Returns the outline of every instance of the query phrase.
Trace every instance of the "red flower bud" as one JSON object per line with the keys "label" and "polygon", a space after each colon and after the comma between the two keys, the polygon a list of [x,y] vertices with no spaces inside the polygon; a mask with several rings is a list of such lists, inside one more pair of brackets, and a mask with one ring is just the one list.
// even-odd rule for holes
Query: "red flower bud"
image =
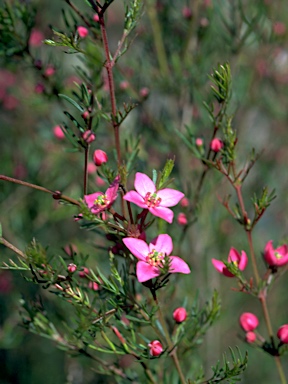
{"label": "red flower bud", "polygon": [[277,336],[281,341],[283,344],[288,344],[288,324],[286,324],[282,326],[278,329],[277,334]]}
{"label": "red flower bud", "polygon": [[254,332],[250,331],[246,333],[246,342],[249,343],[254,343],[256,339],[256,334]]}
{"label": "red flower bud", "polygon": [[82,136],[83,138],[86,142],[87,143],[89,144],[93,142],[96,138],[95,134],[90,130],[88,130],[84,132]]}
{"label": "red flower bud", "polygon": [[186,225],[188,222],[187,218],[185,214],[186,213],[181,212],[178,214],[177,221],[179,225]]}
{"label": "red flower bud", "polygon": [[96,151],[95,149],[93,156],[93,160],[96,166],[100,166],[108,161],[108,157],[106,153],[106,152],[103,151],[99,149],[97,149]]}
{"label": "red flower bud", "polygon": [[82,26],[78,26],[77,29],[77,31],[80,37],[83,38],[88,37],[86,36],[90,33],[89,32],[87,28]]}
{"label": "red flower bud", "polygon": [[64,139],[65,137],[65,135],[63,131],[59,125],[55,126],[53,129],[53,133],[56,138],[60,140]]}
{"label": "red flower bud", "polygon": [[77,270],[77,266],[74,264],[72,263],[68,265],[67,269],[69,273],[73,273]]}
{"label": "red flower bud", "polygon": [[252,313],[246,312],[241,315],[239,320],[240,322],[240,324],[243,329],[243,330],[247,332],[252,331],[258,327],[259,321],[257,317]]}
{"label": "red flower bud", "polygon": [[173,316],[174,320],[178,323],[181,323],[185,321],[187,317],[187,312],[185,308],[184,307],[180,307],[178,308],[173,312]]}
{"label": "red flower bud", "polygon": [[150,355],[155,356],[159,356],[163,351],[163,347],[159,340],[154,340],[148,344]]}

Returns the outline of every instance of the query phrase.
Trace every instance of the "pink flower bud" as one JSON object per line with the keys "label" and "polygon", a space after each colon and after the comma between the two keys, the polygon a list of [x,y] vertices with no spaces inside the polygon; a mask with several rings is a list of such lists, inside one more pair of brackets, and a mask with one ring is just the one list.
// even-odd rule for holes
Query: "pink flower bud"
{"label": "pink flower bud", "polygon": [[281,341],[284,344],[288,344],[288,324],[284,324],[286,325],[283,325],[279,328],[277,332],[277,336]]}
{"label": "pink flower bud", "polygon": [[88,174],[91,174],[95,173],[97,169],[96,165],[92,162],[88,162],[87,166],[87,170]]}
{"label": "pink flower bud", "polygon": [[103,151],[99,149],[97,149],[96,151],[95,149],[93,156],[93,160],[96,166],[100,166],[108,161],[108,157],[106,153]]}
{"label": "pink flower bud", "polygon": [[187,312],[185,308],[184,307],[180,307],[178,308],[173,312],[173,316],[174,320],[178,323],[181,323],[185,321],[187,317]]}
{"label": "pink flower bud", "polygon": [[83,268],[79,273],[79,277],[84,278],[86,278],[89,273],[89,269],[85,267],[81,267]]}
{"label": "pink flower bud", "polygon": [[48,65],[44,73],[45,76],[48,77],[54,75],[55,71],[56,72],[55,68],[51,65]]}
{"label": "pink flower bud", "polygon": [[142,98],[147,98],[150,92],[149,89],[150,88],[144,87],[142,88],[141,88],[139,93]]}
{"label": "pink flower bud", "polygon": [[122,344],[126,344],[126,342],[124,338],[117,328],[114,326],[112,326],[112,329],[115,334],[118,338]]}
{"label": "pink flower bud", "polygon": [[199,147],[203,146],[203,139],[201,138],[196,138],[195,142],[196,146],[200,146]]}
{"label": "pink flower bud", "polygon": [[60,140],[64,139],[65,137],[65,135],[62,129],[61,130],[61,126],[58,125],[53,128],[53,133],[56,138]]}
{"label": "pink flower bud", "polygon": [[87,28],[82,26],[78,26],[77,29],[77,31],[80,37],[83,38],[88,37],[86,36],[90,33],[89,32]]}
{"label": "pink flower bud", "polygon": [[120,82],[119,86],[121,90],[127,90],[125,89],[129,88],[129,82],[125,80],[124,80]]}
{"label": "pink flower bud", "polygon": [[96,176],[95,181],[96,185],[100,187],[105,185],[106,183],[100,176]]}
{"label": "pink flower bud", "polygon": [[183,200],[180,201],[180,205],[183,207],[188,207],[189,205],[189,200],[185,197],[181,199]]}
{"label": "pink flower bud", "polygon": [[89,144],[93,142],[96,138],[95,134],[90,130],[88,130],[83,133],[82,137],[86,142],[87,143]]}
{"label": "pink flower bud", "polygon": [[182,13],[183,17],[186,19],[191,19],[192,15],[192,11],[189,7],[185,6],[184,8],[183,6]]}
{"label": "pink flower bud", "polygon": [[282,22],[276,21],[278,22],[275,22],[273,26],[273,30],[274,34],[280,36],[284,35],[286,31],[286,27],[284,23]]}
{"label": "pink flower bud", "polygon": [[178,214],[177,221],[179,225],[183,225],[183,226],[187,224],[188,222],[187,218],[185,214],[186,213],[181,212]]}
{"label": "pink flower bud", "polygon": [[95,291],[98,291],[99,290],[99,286],[96,282],[90,281],[88,285],[89,288]]}
{"label": "pink flower bud", "polygon": [[258,327],[259,321],[257,317],[252,313],[246,312],[241,315],[239,321],[241,326],[243,330],[247,332],[252,331]]}
{"label": "pink flower bud", "polygon": [[211,141],[210,146],[211,150],[215,152],[219,152],[222,148],[223,147],[223,143],[219,138],[215,138]]}
{"label": "pink flower bud", "polygon": [[94,14],[93,19],[94,20],[92,21],[99,22],[99,15],[98,14]]}
{"label": "pink flower bud", "polygon": [[67,268],[67,269],[69,273],[73,273],[77,270],[77,266],[75,264],[71,263],[70,263]]}
{"label": "pink flower bud", "polygon": [[246,333],[246,337],[245,338],[247,343],[254,343],[256,339],[256,334],[254,332],[250,331]]}
{"label": "pink flower bud", "polygon": [[88,119],[90,116],[89,112],[87,110],[83,112],[82,115],[81,115],[84,120],[88,120]]}
{"label": "pink flower bud", "polygon": [[163,351],[163,347],[159,340],[154,340],[148,344],[150,355],[155,356],[159,356]]}
{"label": "pink flower bud", "polygon": [[32,29],[29,40],[29,45],[36,47],[38,47],[42,45],[42,40],[44,40],[44,36],[42,32],[41,31],[36,29]]}

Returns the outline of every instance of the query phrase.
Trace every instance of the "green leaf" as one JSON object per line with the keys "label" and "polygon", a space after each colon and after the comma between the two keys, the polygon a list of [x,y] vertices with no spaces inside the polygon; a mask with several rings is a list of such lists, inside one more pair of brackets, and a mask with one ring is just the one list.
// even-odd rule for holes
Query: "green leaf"
{"label": "green leaf", "polygon": [[76,108],[82,113],[84,112],[84,108],[80,106],[77,102],[66,95],[62,94],[58,94],[58,96],[64,99],[74,106]]}

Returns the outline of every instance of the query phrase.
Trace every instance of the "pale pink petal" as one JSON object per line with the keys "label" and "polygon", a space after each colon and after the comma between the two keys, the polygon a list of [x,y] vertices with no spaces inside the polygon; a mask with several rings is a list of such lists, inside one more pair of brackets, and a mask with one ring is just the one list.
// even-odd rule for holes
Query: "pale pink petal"
{"label": "pale pink petal", "polygon": [[273,243],[271,239],[266,245],[264,251],[264,257],[266,261],[269,265],[276,265],[277,259],[275,256],[275,254],[272,243]]}
{"label": "pale pink petal", "polygon": [[181,192],[177,190],[167,188],[162,190],[157,191],[157,197],[161,197],[161,201],[160,206],[167,207],[175,206],[175,205],[179,203],[179,202],[184,196],[185,195]]}
{"label": "pale pink petal", "polygon": [[147,204],[144,201],[143,197],[138,193],[135,191],[130,191],[124,195],[123,199],[124,199],[133,203],[142,208],[147,208]]}
{"label": "pale pink petal", "polygon": [[174,215],[173,211],[170,209],[165,207],[157,206],[159,207],[149,208],[148,208],[151,213],[155,216],[159,217],[163,219],[169,223],[172,223]]}
{"label": "pale pink petal", "polygon": [[191,272],[189,267],[186,262],[179,257],[177,256],[172,256],[170,257],[171,263],[169,272],[172,273],[181,273],[188,274]]}
{"label": "pale pink petal", "polygon": [[156,277],[160,275],[160,272],[158,268],[154,267],[147,263],[142,261],[139,261],[136,266],[136,272],[137,278],[139,282],[144,282]]}
{"label": "pale pink petal", "polygon": [[104,195],[103,194],[102,192],[97,192],[92,194],[86,195],[84,196],[84,200],[88,207],[91,208],[95,205],[95,201],[100,195]]}
{"label": "pale pink petal", "polygon": [[171,253],[173,249],[173,243],[171,237],[167,234],[161,234],[154,239],[153,239],[149,245],[150,252],[153,249],[157,250],[156,251],[164,253],[164,254],[169,256]]}
{"label": "pale pink petal", "polygon": [[135,176],[135,179],[134,186],[137,192],[143,197],[149,192],[152,194],[156,191],[156,189],[155,185],[151,179],[146,175],[142,173],[137,172]]}
{"label": "pale pink petal", "polygon": [[123,238],[123,242],[133,255],[140,260],[141,260],[145,261],[146,257],[147,255],[148,257],[149,249],[149,248],[146,242],[140,239],[132,238],[133,237]]}
{"label": "pale pink petal", "polygon": [[239,270],[243,271],[246,267],[248,262],[248,258],[246,253],[243,251],[241,251],[241,255],[239,265],[238,263]]}

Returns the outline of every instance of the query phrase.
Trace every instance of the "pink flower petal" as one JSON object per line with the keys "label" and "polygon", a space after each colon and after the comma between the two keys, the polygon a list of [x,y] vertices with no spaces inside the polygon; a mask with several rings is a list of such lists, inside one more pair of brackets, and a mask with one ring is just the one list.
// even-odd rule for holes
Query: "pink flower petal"
{"label": "pink flower petal", "polygon": [[119,188],[120,176],[116,176],[116,177],[112,183],[109,187],[106,192],[106,195],[108,199],[110,202],[114,202],[116,200],[117,196],[118,188]]}
{"label": "pink flower petal", "polygon": [[241,251],[240,261],[238,265],[239,270],[243,271],[246,267],[248,262],[248,258],[246,253],[243,251]]}
{"label": "pink flower petal", "polygon": [[147,208],[147,204],[145,203],[143,198],[140,194],[135,191],[130,191],[124,195],[123,199],[124,199],[133,203],[142,208]]}
{"label": "pink flower petal", "polygon": [[149,246],[150,252],[153,248],[154,249],[159,252],[161,252],[167,255],[170,255],[173,249],[173,243],[171,237],[167,234],[161,234],[152,240]]}
{"label": "pink flower petal", "polygon": [[149,248],[146,242],[140,239],[132,238],[133,237],[128,238],[130,237],[123,239],[123,242],[133,255],[140,260],[141,260],[145,261],[146,257],[147,256],[149,252]]}
{"label": "pink flower petal", "polygon": [[156,189],[155,185],[151,179],[146,175],[142,173],[137,172],[135,176],[135,179],[134,186],[137,192],[143,197],[149,192],[152,194],[154,193]]}
{"label": "pink flower petal", "polygon": [[84,196],[84,200],[88,207],[91,208],[95,205],[95,201],[100,195],[104,195],[103,194],[102,192],[97,192],[92,194],[86,195]]}
{"label": "pink flower petal", "polygon": [[188,274],[191,272],[189,267],[186,262],[179,257],[177,256],[170,256],[171,264],[169,272],[172,273],[181,273]]}
{"label": "pink flower petal", "polygon": [[215,269],[222,274],[223,274],[227,277],[234,277],[234,275],[230,272],[222,261],[214,259],[212,259],[212,263]]}
{"label": "pink flower petal", "polygon": [[232,246],[229,252],[228,258],[228,262],[235,262],[236,260],[237,264],[238,264],[240,260],[240,256],[239,252],[234,248]]}
{"label": "pink flower petal", "polygon": [[159,207],[149,208],[149,211],[154,215],[163,219],[169,223],[172,223],[174,215],[173,211],[170,209],[165,207],[157,206]]}
{"label": "pink flower petal", "polygon": [[164,189],[157,191],[157,197],[161,197],[161,201],[160,206],[165,207],[169,207],[174,206],[179,203],[179,202],[184,196],[185,195],[181,192],[177,190],[167,188],[165,189]]}
{"label": "pink flower petal", "polygon": [[147,263],[143,261],[139,261],[136,266],[136,272],[137,278],[139,282],[144,282],[156,277],[160,275],[160,272],[158,268],[154,267]]}

